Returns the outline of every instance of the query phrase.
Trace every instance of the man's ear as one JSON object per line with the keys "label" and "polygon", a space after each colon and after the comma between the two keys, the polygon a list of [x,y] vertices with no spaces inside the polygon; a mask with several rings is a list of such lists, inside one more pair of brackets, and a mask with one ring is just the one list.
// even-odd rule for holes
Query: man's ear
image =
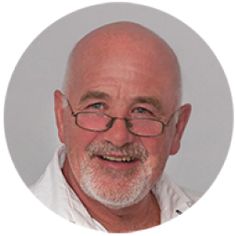
{"label": "man's ear", "polygon": [[65,139],[64,138],[64,95],[58,90],[57,89],[54,93],[54,109],[56,121],[56,123],[58,131],[58,136],[61,142],[64,143]]}
{"label": "man's ear", "polygon": [[185,104],[180,108],[180,112],[178,118],[178,120],[176,124],[175,130],[175,134],[172,143],[170,153],[172,155],[177,153],[180,147],[181,143],[181,139],[186,126],[190,116],[191,112],[192,109],[190,104]]}

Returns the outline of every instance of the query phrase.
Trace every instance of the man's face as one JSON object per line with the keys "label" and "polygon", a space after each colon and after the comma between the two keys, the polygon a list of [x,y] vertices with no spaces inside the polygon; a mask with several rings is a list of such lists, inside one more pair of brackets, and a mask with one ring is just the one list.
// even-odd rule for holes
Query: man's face
{"label": "man's face", "polygon": [[[112,208],[122,208],[136,203],[145,197],[152,187],[160,177],[162,173],[169,155],[175,152],[176,147],[176,122],[173,118],[160,137],[141,137],[130,133],[127,128],[124,120],[120,119],[116,120],[110,129],[104,132],[94,132],[86,130],[76,126],[74,117],[71,114],[68,106],[64,112],[63,130],[61,135],[61,139],[65,144],[67,152],[67,156],[72,173],[80,187],[88,196]],[[70,89],[68,97],[74,112],[92,111],[93,112],[104,112],[110,116],[122,118],[126,117],[155,118],[159,118],[166,123],[176,108],[175,94],[176,86],[173,82],[177,73],[169,69],[169,64],[156,63],[156,58],[150,58],[150,52],[140,51],[136,57],[134,52],[131,56],[118,53],[116,55],[99,58],[101,60],[88,60],[83,63],[83,67],[75,69],[75,73],[77,77]],[[124,159],[128,156],[132,155],[133,161],[128,162]]]}

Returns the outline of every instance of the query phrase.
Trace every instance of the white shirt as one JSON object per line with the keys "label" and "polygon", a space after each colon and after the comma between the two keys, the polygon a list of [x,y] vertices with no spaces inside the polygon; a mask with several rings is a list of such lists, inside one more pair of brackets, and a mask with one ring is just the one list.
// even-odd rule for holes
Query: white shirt
{"label": "white shirt", "polygon": [[[49,208],[66,219],[74,223],[93,229],[107,231],[99,222],[92,218],[78,197],[70,187],[64,177],[61,170],[65,160],[65,149],[63,145],[62,147],[58,149],[54,157],[48,166],[45,172],[31,188],[31,190],[37,198]],[[177,216],[193,205],[193,204],[197,199],[179,187],[174,183],[164,174],[163,174],[160,180],[155,185],[152,190],[160,206],[161,212],[161,224]]]}

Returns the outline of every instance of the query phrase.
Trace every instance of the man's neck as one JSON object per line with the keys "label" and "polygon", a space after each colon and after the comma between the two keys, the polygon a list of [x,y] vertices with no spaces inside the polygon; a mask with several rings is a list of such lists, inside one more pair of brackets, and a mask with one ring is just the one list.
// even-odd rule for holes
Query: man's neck
{"label": "man's neck", "polygon": [[92,217],[102,224],[109,232],[127,232],[139,230],[155,226],[160,224],[160,209],[158,204],[154,196],[150,192],[142,201],[132,206],[120,209],[111,209],[104,206],[99,203],[97,206],[91,205],[89,211]]}
{"label": "man's neck", "polygon": [[68,183],[82,202],[88,211],[91,216],[95,219],[102,225],[110,232],[127,232],[139,230],[155,226],[160,224],[160,208],[158,203],[155,197],[151,192],[142,200],[138,203],[134,205],[125,208],[119,209],[112,209],[107,207],[95,200],[87,196],[81,189],[74,177],[70,169],[69,163],[66,158],[63,169],[63,173]]}

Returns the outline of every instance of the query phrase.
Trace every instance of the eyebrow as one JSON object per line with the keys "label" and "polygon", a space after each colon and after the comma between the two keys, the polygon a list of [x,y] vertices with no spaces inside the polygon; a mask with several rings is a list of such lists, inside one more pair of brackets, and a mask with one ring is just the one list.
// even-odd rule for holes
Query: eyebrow
{"label": "eyebrow", "polygon": [[[132,104],[141,103],[145,104],[149,104],[156,108],[157,110],[161,111],[162,109],[161,103],[160,102],[156,97],[150,96],[138,96],[133,99]],[[80,99],[80,103],[84,102],[91,99],[100,99],[107,100],[111,98],[107,93],[99,91],[87,91]]]}
{"label": "eyebrow", "polygon": [[97,91],[89,91],[83,95],[80,99],[80,103],[81,103],[90,99],[104,99],[106,100],[110,98],[111,97],[107,94],[103,92]]}
{"label": "eyebrow", "polygon": [[162,109],[162,107],[160,101],[155,97],[143,96],[138,97],[134,98],[133,103],[133,104],[140,103],[144,103],[149,104],[156,108],[157,110],[161,111]]}

